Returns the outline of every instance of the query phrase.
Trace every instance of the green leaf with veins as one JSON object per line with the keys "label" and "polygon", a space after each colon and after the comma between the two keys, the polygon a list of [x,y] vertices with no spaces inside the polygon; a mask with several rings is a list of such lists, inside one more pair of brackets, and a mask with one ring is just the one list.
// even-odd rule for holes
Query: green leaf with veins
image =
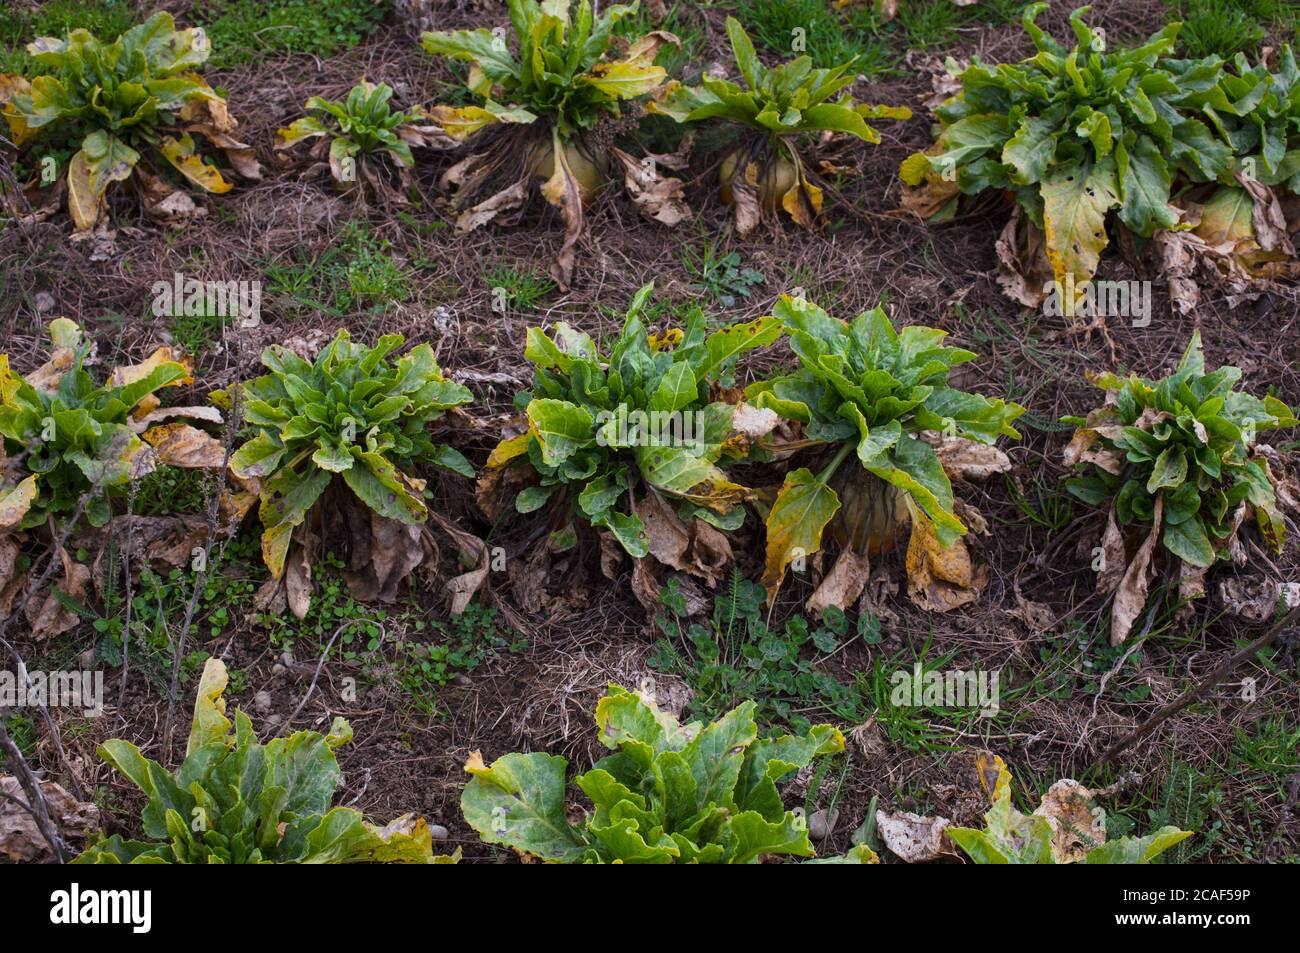
{"label": "green leaf with veins", "polygon": [[487,767],[473,754],[465,769],[473,776],[461,795],[464,817],[486,842],[505,845],[546,860],[570,863],[756,863],[768,855],[814,856],[804,819],[783,807],[775,785],[816,759],[843,751],[843,733],[829,725],[814,726],[804,735],[759,739],[753,702],[746,702],[711,725],[682,724],[647,697],[612,684],[595,711],[600,742],[613,751],[573,781],[594,807],[579,824],[570,823],[566,806],[566,761],[543,753],[505,755]]}
{"label": "green leaf with veins", "polygon": [[253,435],[232,454],[231,469],[239,477],[261,479],[261,513],[264,530],[277,532],[262,546],[267,564],[278,577],[293,526],[299,525],[335,473],[364,504],[382,516],[417,526],[427,518],[421,482],[406,471],[421,462],[464,476],[473,476],[472,467],[458,451],[429,439],[429,426],[451,408],[468,403],[473,396],[461,385],[444,377],[428,344],[420,344],[393,362],[388,358],[405,343],[401,335],[382,336],[373,348],[356,343],[342,330],[310,363],[283,346],[273,345],[262,353],[262,363],[270,372],[241,385],[241,406],[249,409],[244,420],[253,427]]}

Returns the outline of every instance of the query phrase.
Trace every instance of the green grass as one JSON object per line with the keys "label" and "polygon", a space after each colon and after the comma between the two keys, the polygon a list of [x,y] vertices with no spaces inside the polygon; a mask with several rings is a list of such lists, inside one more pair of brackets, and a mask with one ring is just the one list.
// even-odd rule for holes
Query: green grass
{"label": "green grass", "polygon": [[1252,60],[1257,53],[1257,46],[1271,29],[1276,29],[1284,40],[1294,40],[1297,21],[1300,16],[1300,4],[1293,0],[1166,0],[1171,19],[1181,19],[1184,24],[1179,36],[1179,49],[1184,55],[1197,58],[1215,54],[1227,58],[1244,51]]}
{"label": "green grass", "polygon": [[35,723],[31,717],[22,712],[15,712],[3,717],[3,723],[11,738],[26,758],[30,759],[35,756],[38,734]]}
{"label": "green grass", "polygon": [[205,470],[175,467],[162,465],[140,480],[137,488],[133,511],[138,515],[149,516],[164,516],[180,514],[200,514],[206,511],[207,496],[215,487]]}
{"label": "green grass", "polygon": [[[212,53],[207,66],[223,70],[274,55],[303,54],[328,57],[357,44],[374,33],[391,8],[391,0],[205,0],[181,9],[176,15],[179,26],[204,26],[212,42]],[[35,10],[0,10],[0,72],[29,72],[32,63],[23,46],[38,36],[62,35],[76,28],[86,28],[100,38],[110,41],[146,18],[154,9],[151,4],[136,4],[126,0],[51,0]]]}
{"label": "green grass", "polygon": [[[896,54],[882,37],[879,24],[869,5],[852,7],[843,17],[834,11],[826,0],[748,0],[739,6],[736,15],[757,44],[782,57],[789,59],[806,52],[818,65],[830,67],[856,58],[855,71],[870,77],[888,72],[896,60]],[[796,38],[803,40],[803,49],[794,49]]]}
{"label": "green grass", "polygon": [[504,304],[516,310],[530,310],[556,289],[555,282],[536,267],[516,268],[501,263],[484,269],[483,281],[493,292],[495,308],[498,295],[504,297]]}
{"label": "green grass", "polygon": [[[342,317],[359,312],[384,311],[394,303],[406,300],[411,292],[409,271],[390,254],[391,242],[376,235],[365,224],[349,221],[339,231],[333,244],[323,252],[313,255],[296,248],[290,260],[265,263],[263,270],[266,278],[264,293],[291,311],[321,311],[333,317]],[[364,329],[354,328],[356,334]]]}
{"label": "green grass", "polygon": [[[131,636],[130,653],[134,670],[142,671],[156,690],[164,691],[169,681],[174,638],[179,634],[197,575],[191,565],[162,574],[144,566],[132,591]],[[203,589],[200,593],[189,643],[194,649],[182,660],[184,673],[202,665],[201,644],[208,639],[215,639],[243,620],[259,579],[255,569],[261,566],[257,536],[245,534],[211,551]],[[97,636],[97,656],[114,668],[122,663],[126,630],[127,592],[121,587],[121,571],[115,565],[121,554],[114,554],[105,577],[115,583],[106,588],[101,609],[78,607],[78,613],[87,619]],[[254,575],[245,570],[253,565]],[[138,569],[138,555],[132,570]]]}
{"label": "green grass", "polygon": [[63,35],[76,28],[87,29],[101,39],[112,40],[141,20],[142,15],[129,0],[50,0],[34,10],[0,9],[0,72],[15,72],[28,73],[33,63],[24,46],[38,37]]}
{"label": "green grass", "polygon": [[357,44],[374,32],[392,7],[389,0],[231,0],[211,0],[207,3],[196,4],[193,22],[205,26],[214,48],[208,65],[221,69],[248,63],[269,56],[304,53],[325,58]]}
{"label": "green grass", "polygon": [[902,34],[902,40],[908,49],[927,50],[951,44],[955,39],[955,28],[967,18],[966,14],[949,0],[904,0],[899,5],[894,25]]}

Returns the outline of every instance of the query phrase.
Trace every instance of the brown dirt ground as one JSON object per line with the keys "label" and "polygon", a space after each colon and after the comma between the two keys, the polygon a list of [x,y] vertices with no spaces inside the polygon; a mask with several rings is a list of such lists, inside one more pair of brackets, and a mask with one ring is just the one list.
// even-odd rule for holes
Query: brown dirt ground
{"label": "brown dirt ground", "polygon": [[[621,199],[604,200],[590,215],[574,289],[549,295],[531,314],[493,314],[483,264],[543,267],[562,237],[556,216],[541,211],[516,228],[456,236],[450,228],[418,234],[381,210],[359,208],[275,162],[268,145],[310,94],[342,95],[360,75],[394,84],[401,102],[427,101],[450,73],[387,25],[375,39],[330,60],[295,55],[208,77],[226,90],[244,140],[257,144],[266,180],[210,201],[205,223],[166,235],[123,205],[117,213],[119,257],[91,264],[83,247],[67,244],[67,219],[0,236],[1,328],[13,366],[26,371],[39,363],[45,320],[64,313],[92,330],[106,359],[145,354],[164,340],[165,327],[147,318],[151,284],[177,270],[199,277],[257,277],[264,263],[327,250],[345,219],[362,217],[411,268],[412,294],[382,313],[333,318],[263,302],[263,329],[205,354],[196,377],[211,388],[252,372],[263,344],[347,324],[357,336],[400,331],[411,341],[432,340],[445,369],[529,375],[521,353],[525,325],[566,320],[589,332],[608,334],[618,323],[599,307],[619,309],[646,280],[676,301],[695,297],[680,249],[724,232],[727,220],[707,183],[713,157],[697,156],[690,197],[700,217],[674,234],[641,222]],[[1103,612],[1077,543],[1093,539],[1098,525],[1083,515],[1058,535],[1025,518],[1017,500],[1064,478],[1059,459],[1065,436],[1046,423],[1093,404],[1083,373],[1114,367],[1156,376],[1171,369],[1194,326],[1202,331],[1209,360],[1243,367],[1246,386],[1300,404],[1297,289],[1279,289],[1234,309],[1211,293],[1193,319],[1173,317],[1159,282],[1150,327],[1111,323],[1108,339],[1071,334],[1062,321],[1027,313],[999,294],[992,241],[1005,220],[1006,206],[991,201],[945,225],[929,226],[898,216],[898,162],[929,142],[928,78],[910,72],[853,89],[859,100],[913,105],[918,115],[905,123],[879,122],[883,143],[849,151],[859,168],[844,177],[823,233],[765,232],[734,246],[767,281],[734,309],[709,308],[728,322],[761,316],[778,293],[800,282],[839,316],[852,316],[887,295],[897,323],[939,326],[982,355],[974,366],[981,388],[1028,404],[1041,428],[1024,427],[1024,441],[1009,448],[1015,471],[966,493],[994,529],[977,547],[992,573],[979,605],[946,616],[926,615],[897,595],[888,604],[902,619],[880,646],[857,645],[838,662],[847,670],[868,668],[878,653],[925,642],[987,668],[1008,664],[1031,669],[1047,637],[1015,618],[1016,591],[1090,630]],[[355,704],[341,701],[340,683],[358,664],[331,660],[295,728],[322,727],[337,713],[351,719],[357,740],[340,753],[346,780],[338,798],[377,819],[412,810],[446,826],[469,858],[497,858],[460,819],[461,764],[472,748],[490,759],[511,750],[550,750],[584,765],[598,753],[590,714],[607,681],[636,682],[655,641],[628,585],[603,583],[588,552],[581,586],[563,578],[565,597],[541,619],[514,606],[508,585],[495,585],[490,599],[530,640],[525,653],[497,658],[438,694],[434,717],[419,712],[382,680]],[[1088,693],[1039,700],[1006,732],[952,736],[952,756],[917,753],[871,741],[854,747],[839,799],[841,819],[824,852],[844,849],[874,794],[883,806],[935,810],[969,823],[981,811],[968,772],[968,753],[988,747],[1003,754],[1026,786],[1081,774],[1104,747],[1208,670],[1248,632],[1208,600],[1196,610],[1205,632],[1191,645],[1149,640],[1136,682],[1151,685],[1149,698],[1129,704],[1113,691],[1096,705]],[[1159,774],[1174,742],[1191,763],[1222,763],[1235,729],[1279,713],[1296,718],[1295,683],[1256,666],[1260,701],[1248,705],[1228,692],[1186,711],[1124,757],[1119,769],[1144,778]],[[125,736],[155,754],[167,703],[151,684],[135,679],[125,709],[64,737],[84,786],[110,785],[115,821],[131,829],[134,793],[97,760],[92,745],[105,736]],[[282,717],[298,705],[315,665],[306,662],[273,676],[277,652],[249,625],[202,646],[248,674],[243,704],[265,688]],[[1244,805],[1228,791],[1220,816],[1276,833],[1280,855],[1300,849],[1300,824],[1279,795]],[[952,54],[1004,60],[1027,52],[1019,27],[964,29]],[[1096,21],[1123,37],[1155,29],[1159,5],[1124,0],[1094,5]],[[437,505],[474,532],[489,533],[464,481],[439,480]],[[710,39],[696,61],[724,60],[721,10],[697,10]],[[446,159],[433,153],[418,166],[417,183],[430,201],[415,216],[431,221],[435,180]],[[475,416],[509,411],[511,393],[476,385]],[[464,430],[457,443],[479,465],[494,441],[491,433]],[[810,587],[795,579],[780,592],[777,617],[796,610]],[[446,27],[481,23],[492,17],[446,3]],[[442,594],[426,580],[416,598],[426,612],[441,617]],[[750,579],[760,575],[757,541],[735,547]],[[1295,546],[1268,567],[1281,579],[1298,578]],[[86,628],[64,637],[68,656],[93,646],[95,633]],[[1135,277],[1112,253],[1103,260],[1100,278]],[[529,529],[500,529],[490,539],[516,549]],[[1044,25],[1061,35],[1069,4],[1056,3]],[[39,758],[54,777],[64,773],[46,742]],[[54,313],[37,316],[35,294],[54,295]],[[432,325],[435,307],[451,312],[441,331]]]}

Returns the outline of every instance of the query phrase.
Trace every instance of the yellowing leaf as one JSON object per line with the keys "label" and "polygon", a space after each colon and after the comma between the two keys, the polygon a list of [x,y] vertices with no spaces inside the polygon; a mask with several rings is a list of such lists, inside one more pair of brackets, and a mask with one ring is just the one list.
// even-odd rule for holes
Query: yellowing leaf
{"label": "yellowing leaf", "polygon": [[622,63],[598,64],[593,70],[593,74],[581,77],[586,83],[599,89],[604,93],[614,99],[629,99],[649,93],[658,87],[666,77],[666,72],[662,67],[652,66],[642,66],[624,62]]}
{"label": "yellowing leaf", "polygon": [[31,86],[26,78],[18,74],[0,74],[0,113],[7,121],[10,131],[10,138],[14,145],[20,147],[35,134],[26,123],[21,112],[13,105],[12,100],[15,95],[30,93]]}
{"label": "yellowing leaf", "polygon": [[69,213],[79,231],[89,231],[93,229],[99,218],[102,208],[102,196],[95,194],[92,184],[89,163],[83,150],[76,153],[69,164],[67,175]]}
{"label": "yellowing leaf", "polygon": [[109,387],[119,387],[138,381],[147,377],[164,364],[178,364],[185,371],[184,376],[177,379],[167,386],[179,387],[193,383],[193,358],[169,346],[163,346],[156,349],[144,362],[134,365],[125,365],[114,368],[107,382]]}
{"label": "yellowing leaf", "polygon": [[492,451],[486,463],[487,468],[492,469],[499,468],[526,452],[528,444],[532,436],[530,432],[526,432],[514,437],[502,440]]}
{"label": "yellowing leaf", "polygon": [[0,532],[6,533],[16,529],[36,498],[38,491],[36,474],[32,474],[21,481],[16,486],[0,489]]}
{"label": "yellowing leaf", "polygon": [[840,503],[837,495],[827,484],[819,480],[805,467],[788,474],[768,517],[765,569],[763,579],[769,602],[774,598],[783,578],[786,567],[794,560],[808,557],[820,550],[823,530],[839,509]]}
{"label": "yellowing leaf", "polygon": [[430,109],[430,115],[446,134],[458,141],[464,141],[484,127],[501,121],[496,115],[481,106],[452,107],[446,106],[435,106]]}
{"label": "yellowing leaf", "polygon": [[294,525],[286,522],[273,526],[265,527],[262,534],[261,543],[262,556],[265,564],[271,572],[273,577],[278,579],[282,576]]}
{"label": "yellowing leaf", "polygon": [[164,136],[160,146],[161,153],[187,180],[208,192],[219,194],[230,191],[232,185],[224,179],[219,171],[196,154],[194,141],[187,132],[179,140],[170,136]]}
{"label": "yellowing leaf", "polygon": [[1118,204],[1115,164],[1112,157],[1108,156],[1100,162],[1089,164],[1074,160],[1057,165],[1045,176],[1041,188],[1044,201],[1044,224],[1047,254],[1056,281],[1060,284],[1063,313],[1072,317],[1084,290],[1083,285],[1091,280],[1096,271],[1100,256],[1108,241],[1105,226],[1106,213]]}

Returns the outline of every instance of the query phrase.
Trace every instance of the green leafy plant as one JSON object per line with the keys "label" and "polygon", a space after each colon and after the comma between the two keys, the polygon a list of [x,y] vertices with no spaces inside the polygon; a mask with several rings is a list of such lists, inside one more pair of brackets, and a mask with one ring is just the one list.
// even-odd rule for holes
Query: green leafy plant
{"label": "green leafy plant", "polygon": [[1284,45],[1277,55],[1276,70],[1270,71],[1262,62],[1251,69],[1245,56],[1238,53],[1231,70],[1225,68],[1217,86],[1204,95],[1204,110],[1215,118],[1231,144],[1235,155],[1231,176],[1222,176],[1217,186],[1197,189],[1179,199],[1187,222],[1193,226],[1190,235],[1176,234],[1169,239],[1192,251],[1198,259],[1208,259],[1207,274],[1225,278],[1229,287],[1244,287],[1259,280],[1298,274],[1300,270],[1279,203],[1278,190],[1300,195],[1300,72],[1290,45]]}
{"label": "green leafy plant", "polygon": [[700,253],[686,245],[682,251],[682,264],[696,280],[691,287],[712,297],[725,308],[735,308],[738,298],[748,298],[753,290],[764,283],[766,277],[761,271],[743,265],[740,252],[733,250],[721,254],[713,243],[708,243]]}
{"label": "green leafy plant", "polygon": [[[231,456],[231,469],[239,478],[260,480],[263,560],[276,578],[281,577],[293,533],[337,475],[363,504],[379,516],[411,525],[421,525],[429,515],[422,497],[425,482],[399,469],[423,462],[472,478],[474,469],[457,450],[431,441],[427,426],[449,409],[469,402],[473,397],[465,387],[443,376],[429,343],[419,345],[392,363],[387,358],[405,343],[402,335],[384,335],[373,348],[353,342],[342,329],[310,364],[287,347],[274,345],[263,351],[262,363],[271,372],[241,385],[240,407],[245,419],[257,432]],[[215,392],[215,401],[230,405],[230,394]]]}
{"label": "green leafy plant", "polygon": [[[1022,22],[1038,50],[1035,56],[1020,63],[989,66],[976,62],[959,74],[963,90],[936,110],[940,128],[934,147],[907,157],[899,171],[905,183],[923,188],[904,202],[926,218],[952,215],[959,195],[976,195],[988,189],[1011,191],[1028,221],[1045,236],[1025,245],[1045,245],[1046,262],[1060,291],[1062,313],[1073,316],[1107,242],[1107,219],[1112,210],[1123,227],[1144,238],[1179,224],[1179,210],[1170,203],[1171,190],[1179,177],[1191,182],[1211,182],[1230,169],[1232,151],[1219,130],[1204,123],[1223,72],[1219,60],[1179,61],[1170,57],[1181,24],[1169,24],[1138,48],[1110,50],[1103,35],[1083,22],[1087,6],[1074,11],[1069,20],[1077,41],[1068,51],[1033,22],[1048,4],[1038,3],[1026,8]],[[1031,288],[1026,304],[1039,305],[1038,288]]]}
{"label": "green leafy plant", "polygon": [[1144,837],[1125,837],[1107,840],[1104,813],[1090,806],[1091,792],[1071,780],[1057,782],[1034,815],[1023,815],[1011,803],[1011,774],[999,756],[991,767],[997,772],[990,811],[985,815],[985,830],[949,827],[944,832],[975,864],[1049,864],[1081,862],[1087,864],[1146,864],[1193,834],[1168,825]]}
{"label": "green leafy plant", "polygon": [[217,168],[201,156],[192,136],[197,134],[224,151],[236,172],[247,178],[260,178],[260,169],[251,148],[230,136],[237,124],[228,116],[225,101],[194,70],[206,61],[211,45],[201,29],[176,30],[172,15],[161,11],[107,44],[83,29],[72,30],[65,38],[43,37],[27,46],[32,58],[50,71],[31,79],[13,74],[0,77],[0,107],[17,145],[26,146],[39,134],[48,143],[55,134],[71,137],[77,150],[66,167],[68,210],[79,230],[93,229],[103,213],[107,190],[112,183],[133,179],[149,214],[176,215],[182,203],[168,199],[175,190],[162,179],[161,167],[145,159],[145,154],[160,158],[188,183],[209,192],[224,193],[232,187]]}
{"label": "green leafy plant", "polygon": [[[583,207],[608,183],[612,157],[639,167],[636,161],[608,145],[611,136],[601,131],[606,122],[621,117],[621,103],[649,94],[663,83],[667,72],[653,62],[664,44],[678,42],[674,35],[658,30],[637,38],[619,59],[606,58],[614,43],[613,25],[637,10],[638,4],[615,4],[596,14],[589,0],[581,0],[572,10],[569,0],[509,0],[510,18],[519,51],[512,54],[503,38],[486,29],[425,33],[422,46],[431,54],[470,63],[467,88],[483,105],[432,107],[431,115],[453,139],[469,142],[470,155],[443,176],[443,184],[454,187],[450,205],[461,212],[456,227],[468,232],[527,203],[532,179],[544,179],[541,192],[547,202],[563,210],[567,234],[555,267],[557,282],[566,289],[574,268],[574,247],[583,227]],[[466,209],[491,184],[491,196]]]}
{"label": "green leafy plant", "polygon": [[879,143],[879,133],[863,120],[878,118],[910,119],[909,108],[855,104],[848,93],[830,100],[856,80],[852,61],[828,69],[814,68],[810,56],[801,56],[770,70],[762,64],[747,33],[735,18],[727,17],[726,28],[737,67],[745,86],[705,74],[697,88],[672,82],[649,107],[652,112],[668,115],[682,123],[718,119],[741,126],[746,132],[739,145],[724,159],[719,169],[721,201],[733,206],[738,233],[748,234],[764,215],[773,215],[782,207],[799,225],[812,227],[822,213],[823,195],[801,150],[800,140],[821,132],[844,133],[870,143]]}
{"label": "green leafy plant", "polygon": [[[1085,465],[1090,473],[1067,480],[1068,491],[1090,505],[1108,508],[1108,523],[1103,537],[1099,589],[1116,592],[1111,619],[1112,644],[1124,642],[1145,602],[1157,558],[1162,552],[1171,578],[1177,576],[1182,597],[1199,593],[1204,573],[1218,560],[1229,559],[1246,516],[1253,515],[1264,541],[1281,553],[1286,528],[1274,488],[1279,477],[1275,452],[1256,441],[1260,432],[1298,424],[1292,410],[1271,395],[1260,399],[1234,389],[1243,372],[1230,365],[1207,371],[1199,334],[1195,332],[1172,375],[1155,381],[1106,373],[1097,376],[1095,384],[1107,393],[1106,404],[1083,417],[1064,418],[1077,429],[1063,456],[1067,466]],[[1144,540],[1130,561],[1126,535]]]}
{"label": "green leafy plant", "polygon": [[438,137],[436,127],[420,124],[424,114],[392,110],[389,102],[394,92],[390,86],[363,82],[353,87],[342,103],[315,96],[308,99],[304,107],[308,115],[301,117],[277,132],[277,149],[284,150],[310,139],[321,139],[311,150],[312,157],[318,159],[327,156],[330,171],[335,183],[347,189],[359,184],[368,190],[398,204],[406,203],[404,195],[387,184],[385,170],[376,160],[386,156],[396,170],[403,192],[411,186],[409,171],[415,163],[410,146],[432,144]]}
{"label": "green leafy plant", "polygon": [[566,759],[542,753],[509,753],[486,766],[477,752],[472,752],[465,770],[473,776],[462,793],[461,805],[466,820],[486,842],[505,845],[549,861],[572,863],[756,863],[765,855],[813,856],[804,818],[784,809],[776,782],[819,757],[843,751],[844,739],[838,728],[819,724],[803,735],[759,738],[750,701],[710,724],[681,724],[644,695],[610,684],[608,693],[596,706],[600,742],[614,752],[574,780],[595,808],[577,825],[566,818]]}
{"label": "green leafy plant", "polygon": [[[201,466],[201,461],[172,453],[169,436],[184,434],[204,437],[183,423],[151,426],[150,412],[158,406],[157,391],[190,383],[190,363],[167,347],[158,348],[143,364],[114,368],[103,383],[96,383],[85,367],[94,345],[70,319],[60,317],[50,323],[51,351],[48,362],[25,377],[10,370],[8,355],[0,355],[0,433],[4,439],[7,490],[0,490],[0,528],[29,528],[74,512],[82,495],[93,490],[84,512],[92,526],[103,526],[111,516],[110,494],[117,494],[129,482],[151,473],[159,463],[176,466]],[[189,409],[179,408],[174,412],[184,415]]]}
{"label": "green leafy plant", "polygon": [[[1019,437],[1011,423],[1025,410],[1019,405],[958,390],[947,384],[953,367],[977,358],[973,352],[942,344],[947,332],[913,325],[896,331],[880,306],[848,323],[832,318],[811,302],[782,295],[773,313],[785,327],[800,367],[792,373],[750,385],[745,396],[757,406],[803,425],[805,439],[834,449],[832,457],[817,474],[804,467],[789,472],[767,518],[767,552],[763,583],[773,598],[790,563],[820,550],[824,528],[840,513],[836,532],[846,552],[877,556],[892,549],[897,532],[909,519],[914,527],[909,569],[918,543],[927,552],[951,547],[968,529],[955,512],[952,485],[937,450],[919,436],[927,430],[989,447],[988,465],[998,467],[999,452],[990,448],[1000,435]],[[847,478],[831,483],[841,465],[852,453],[858,464]],[[847,504],[841,513],[841,492]]]}
{"label": "green leafy plant", "polygon": [[608,355],[601,354],[592,338],[562,322],[555,325],[553,338],[539,328],[528,328],[525,356],[535,367],[533,388],[516,399],[525,408],[527,431],[503,440],[490,454],[482,487],[502,484],[502,467],[521,467],[530,483],[515,497],[515,510],[526,514],[549,504],[561,515],[551,545],[565,549],[576,540],[574,517],[610,531],[630,556],[643,557],[650,551],[642,513],[649,507],[661,512],[665,495],[681,505],[686,516],[697,516],[717,526],[735,528],[744,512],[736,507],[750,492],[730,479],[719,464],[744,456],[755,436],[736,431],[737,405],[713,398],[713,387],[741,353],[772,343],[780,334],[780,321],[769,317],[707,333],[703,311],[692,309],[685,331],[672,329],[662,335],[649,335],[640,315],[654,287],[651,283],[638,290],[630,303],[622,331]]}
{"label": "green leafy plant", "polygon": [[101,836],[72,862],[78,864],[154,863],[174,864],[337,863],[374,862],[409,863],[456,863],[458,855],[433,857],[431,833],[425,821],[406,814],[383,827],[369,824],[357,809],[330,806],[340,774],[334,751],[353,737],[346,719],[336,717],[327,736],[307,730],[259,744],[249,717],[237,710],[233,726],[225,713],[226,667],[219,659],[207,659],[200,682],[184,762],[175,774],[143,756],[135,744],[112,738],[98,748],[99,755],[149,797],[141,818],[145,841]]}

